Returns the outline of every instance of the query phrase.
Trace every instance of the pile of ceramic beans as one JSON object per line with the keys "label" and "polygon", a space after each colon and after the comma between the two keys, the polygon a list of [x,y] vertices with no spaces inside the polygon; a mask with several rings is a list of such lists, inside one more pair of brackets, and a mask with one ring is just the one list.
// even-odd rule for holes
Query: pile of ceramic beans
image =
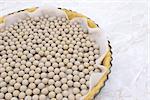
{"label": "pile of ceramic beans", "polygon": [[47,15],[39,17],[28,18],[21,20],[14,24],[9,27],[7,27],[5,31],[0,33],[0,100],[18,100],[22,99],[29,100],[74,100],[79,100],[79,98],[87,94],[89,87],[89,81],[91,73],[96,72],[102,72],[96,65],[96,59],[98,59],[100,55],[99,52],[99,47],[94,40],[89,37],[87,30],[83,28],[80,24],[76,22],[72,23],[67,19],[63,17],[50,17]]}

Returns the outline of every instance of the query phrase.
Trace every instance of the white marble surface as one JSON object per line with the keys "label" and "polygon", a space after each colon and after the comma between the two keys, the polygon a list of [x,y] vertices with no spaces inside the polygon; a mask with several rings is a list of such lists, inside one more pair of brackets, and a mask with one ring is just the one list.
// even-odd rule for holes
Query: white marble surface
{"label": "white marble surface", "polygon": [[0,15],[4,15],[13,11],[16,11],[27,7],[36,6],[50,5],[53,6],[66,8],[71,9],[75,11],[77,11],[86,15],[98,23],[99,25],[104,31],[107,34],[112,46],[113,56],[113,65],[111,69],[111,74],[109,75],[109,79],[106,83],[105,87],[102,89],[101,93],[97,96],[95,100],[150,100],[150,72],[149,74],[150,69],[148,69],[150,59],[148,59],[148,34],[148,1],[146,0],[142,1],[138,0],[116,1],[109,1],[111,0],[102,1],[94,0],[93,2],[89,1],[68,1],[69,2],[63,1],[43,1],[39,2],[31,1],[20,1],[16,2],[11,0],[0,0]]}

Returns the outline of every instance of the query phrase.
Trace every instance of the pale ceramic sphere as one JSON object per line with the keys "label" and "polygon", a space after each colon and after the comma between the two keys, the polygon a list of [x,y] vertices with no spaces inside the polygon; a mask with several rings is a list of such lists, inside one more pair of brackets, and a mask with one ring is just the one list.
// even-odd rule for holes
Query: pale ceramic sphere
{"label": "pale ceramic sphere", "polygon": [[33,89],[37,86],[33,83],[30,83],[28,87],[31,89]]}
{"label": "pale ceramic sphere", "polygon": [[0,93],[0,99],[3,99],[5,95],[3,94],[5,93]]}
{"label": "pale ceramic sphere", "polygon": [[46,95],[40,95],[39,98],[39,100],[46,100]]}
{"label": "pale ceramic sphere", "polygon": [[82,95],[80,94],[76,94],[75,98],[78,100],[80,99]]}
{"label": "pale ceramic sphere", "polygon": [[56,99],[58,100],[62,100],[63,96],[61,93],[59,93],[56,95]]}
{"label": "pale ceramic sphere", "polygon": [[10,100],[12,98],[12,94],[10,93],[6,93],[5,95],[5,99],[8,100]]}
{"label": "pale ceramic sphere", "polygon": [[20,92],[19,97],[21,99],[25,98],[25,93],[24,92]]}
{"label": "pale ceramic sphere", "polygon": [[68,89],[68,85],[66,84],[64,84],[60,87],[64,90],[67,90]]}
{"label": "pale ceramic sphere", "polygon": [[38,88],[41,89],[43,89],[45,86],[45,84],[41,83],[39,85],[38,83]]}
{"label": "pale ceramic sphere", "polygon": [[20,92],[21,91],[15,90],[13,92],[13,96],[19,96]]}
{"label": "pale ceramic sphere", "polygon": [[41,91],[37,88],[35,88],[34,90],[33,88],[33,93],[34,95],[38,95],[40,92]]}
{"label": "pale ceramic sphere", "polygon": [[30,89],[27,89],[26,92],[27,95],[30,95],[34,92]]}
{"label": "pale ceramic sphere", "polygon": [[57,87],[55,89],[55,93],[60,93],[61,92],[61,88]]}
{"label": "pale ceramic sphere", "polygon": [[26,91],[27,87],[24,85],[23,84],[20,88],[20,91],[23,91],[21,92]]}
{"label": "pale ceramic sphere", "polygon": [[63,78],[60,80],[62,84],[68,83],[67,82],[67,78]]}
{"label": "pale ceramic sphere", "polygon": [[38,100],[39,98],[39,96],[37,95],[33,95],[32,98],[34,100]]}
{"label": "pale ceramic sphere", "polygon": [[73,88],[73,93],[76,94],[80,92],[80,89],[78,88]]}
{"label": "pale ceramic sphere", "polygon": [[71,80],[70,79],[67,83],[67,85],[71,87],[72,85],[73,87],[73,81]]}
{"label": "pale ceramic sphere", "polygon": [[71,100],[75,100],[75,98],[74,94],[69,94],[68,99]]}
{"label": "pale ceramic sphere", "polygon": [[52,91],[56,88],[55,87],[54,85],[50,85],[49,87],[48,85],[48,90],[51,91]]}
{"label": "pale ceramic sphere", "polygon": [[53,92],[49,92],[48,96],[50,97],[48,98],[54,98],[56,94],[56,93],[52,91]]}
{"label": "pale ceramic sphere", "polygon": [[66,97],[69,95],[69,92],[66,90],[62,92],[63,96]]}

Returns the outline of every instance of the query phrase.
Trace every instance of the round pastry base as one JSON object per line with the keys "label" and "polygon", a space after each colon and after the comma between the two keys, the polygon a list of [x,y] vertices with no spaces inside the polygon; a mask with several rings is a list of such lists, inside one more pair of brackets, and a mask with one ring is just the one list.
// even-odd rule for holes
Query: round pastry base
{"label": "round pastry base", "polygon": [[[113,58],[112,57],[112,48],[109,41],[108,40],[109,50],[103,60],[101,64],[107,68],[108,69],[107,73],[104,74],[104,75],[99,81],[91,90],[87,95],[88,96],[85,96],[84,100],[92,100],[96,97],[95,96],[99,94],[101,90],[105,85],[105,84],[108,79],[108,77],[111,72],[111,69],[110,71],[112,64],[112,62],[111,64]],[[69,19],[72,19],[76,17],[80,17],[87,18],[87,22],[89,27],[92,28],[100,27],[94,22],[94,21],[87,17],[74,11],[61,8],[59,8],[57,9],[63,10],[67,14]],[[27,10],[27,11],[32,12],[33,12],[39,7],[32,7],[34,8],[29,8],[22,10],[20,10],[16,12],[11,13],[7,15],[6,15],[3,17],[0,17],[0,23],[3,23],[4,22],[4,17],[10,15],[16,13]]]}

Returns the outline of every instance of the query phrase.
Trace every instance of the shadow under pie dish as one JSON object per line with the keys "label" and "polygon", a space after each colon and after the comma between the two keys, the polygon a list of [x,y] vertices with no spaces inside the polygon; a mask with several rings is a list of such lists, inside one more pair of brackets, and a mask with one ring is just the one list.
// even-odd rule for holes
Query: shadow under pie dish
{"label": "shadow under pie dish", "polygon": [[110,71],[111,63],[111,54],[110,47],[105,35],[97,25],[90,19],[83,15],[70,10],[64,9],[50,8],[40,8],[36,7],[34,8],[30,8],[13,13],[0,18],[0,27],[1,31],[0,36],[1,39],[0,44],[0,72],[1,76],[0,78],[1,84],[0,99],[10,99],[14,100],[23,99],[38,99],[42,100],[46,99],[57,100],[92,100],[96,94],[100,91],[104,84]]}

